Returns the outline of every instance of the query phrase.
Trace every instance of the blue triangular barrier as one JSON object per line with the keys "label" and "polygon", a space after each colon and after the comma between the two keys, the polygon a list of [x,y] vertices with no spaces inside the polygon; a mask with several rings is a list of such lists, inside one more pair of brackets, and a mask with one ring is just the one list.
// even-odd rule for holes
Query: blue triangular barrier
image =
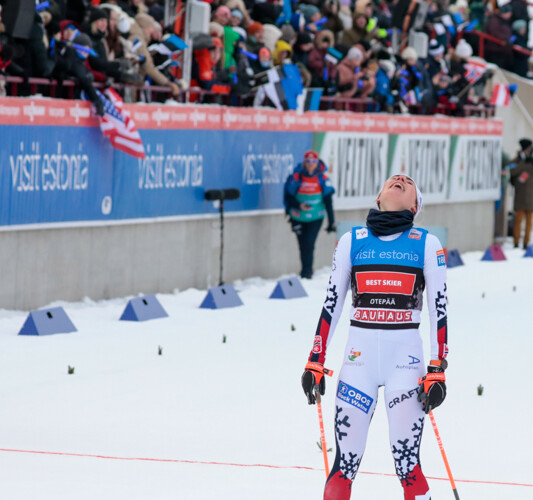
{"label": "blue triangular barrier", "polygon": [[78,331],[62,307],[57,307],[48,309],[36,310],[30,312],[18,335],[47,335],[59,333],[68,333]]}
{"label": "blue triangular barrier", "polygon": [[209,289],[200,307],[201,308],[217,309],[222,308],[236,307],[243,305],[242,301],[232,285],[223,285]]}
{"label": "blue triangular barrier", "polygon": [[136,321],[145,321],[159,318],[168,317],[167,313],[161,305],[155,295],[149,295],[136,298],[129,300],[119,320]]}
{"label": "blue triangular barrier", "polygon": [[459,250],[456,249],[448,251],[447,256],[447,267],[450,268],[461,266],[465,265],[464,264],[460,255]]}
{"label": "blue triangular barrier", "polygon": [[507,260],[505,255],[500,245],[493,245],[488,247],[483,256],[481,260],[490,261],[500,261]]}
{"label": "blue triangular barrier", "polygon": [[526,251],[523,257],[533,257],[533,243],[526,248]]}
{"label": "blue triangular barrier", "polygon": [[274,299],[288,299],[306,297],[308,296],[299,279],[295,276],[293,277],[279,280],[269,298]]}

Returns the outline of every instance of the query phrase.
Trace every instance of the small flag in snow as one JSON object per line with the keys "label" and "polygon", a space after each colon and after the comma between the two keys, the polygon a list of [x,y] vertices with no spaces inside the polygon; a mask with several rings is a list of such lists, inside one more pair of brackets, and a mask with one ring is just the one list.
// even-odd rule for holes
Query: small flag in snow
{"label": "small flag in snow", "polygon": [[509,106],[511,99],[511,93],[508,85],[502,84],[495,84],[493,88],[490,104],[496,106]]}

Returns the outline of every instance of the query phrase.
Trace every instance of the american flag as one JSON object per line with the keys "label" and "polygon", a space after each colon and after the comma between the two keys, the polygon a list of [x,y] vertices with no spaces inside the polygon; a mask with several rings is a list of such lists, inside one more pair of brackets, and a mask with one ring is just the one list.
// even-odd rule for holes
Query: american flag
{"label": "american flag", "polygon": [[465,73],[464,75],[466,79],[470,84],[474,84],[483,74],[486,70],[488,64],[484,61],[478,60],[471,60],[465,64]]}
{"label": "american flag", "polygon": [[104,136],[108,138],[113,147],[125,153],[143,160],[146,156],[142,140],[133,120],[127,111],[123,107],[123,101],[119,94],[112,88],[107,88],[103,93],[96,91],[104,104],[104,116],[98,116],[101,130]]}

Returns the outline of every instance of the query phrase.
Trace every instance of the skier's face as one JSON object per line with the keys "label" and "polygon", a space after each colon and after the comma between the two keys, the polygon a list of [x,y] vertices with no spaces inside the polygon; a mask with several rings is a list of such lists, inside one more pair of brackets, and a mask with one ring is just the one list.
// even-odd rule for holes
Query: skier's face
{"label": "skier's face", "polygon": [[415,182],[407,176],[401,175],[395,175],[388,179],[385,183],[378,197],[377,203],[381,211],[397,211],[408,210],[415,214],[417,210],[417,196]]}

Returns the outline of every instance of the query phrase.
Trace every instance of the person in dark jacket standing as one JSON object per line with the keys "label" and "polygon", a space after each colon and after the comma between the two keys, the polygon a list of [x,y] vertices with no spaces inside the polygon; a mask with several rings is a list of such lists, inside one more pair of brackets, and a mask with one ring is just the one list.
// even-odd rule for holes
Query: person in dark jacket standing
{"label": "person in dark jacket standing", "polygon": [[332,197],[335,191],[326,173],[327,167],[319,158],[318,154],[314,151],[307,151],[304,155],[304,161],[296,167],[291,175],[287,178],[284,188],[284,201],[286,212],[289,216],[292,230],[297,235],[302,268],[300,274],[302,278],[311,279],[313,274],[314,249],[316,240],[326,214],[328,218],[328,225],[326,229],[328,233],[335,232],[336,230],[333,208]]}
{"label": "person in dark jacket standing", "polygon": [[525,231],[523,243],[523,248],[526,249],[529,243],[533,217],[533,159],[532,155],[533,147],[533,142],[529,139],[524,138],[519,141],[522,150],[511,165],[512,167],[510,172],[511,178],[510,180],[515,189],[514,202],[514,207],[515,215],[513,232],[514,246],[519,247],[523,219],[525,219]]}

